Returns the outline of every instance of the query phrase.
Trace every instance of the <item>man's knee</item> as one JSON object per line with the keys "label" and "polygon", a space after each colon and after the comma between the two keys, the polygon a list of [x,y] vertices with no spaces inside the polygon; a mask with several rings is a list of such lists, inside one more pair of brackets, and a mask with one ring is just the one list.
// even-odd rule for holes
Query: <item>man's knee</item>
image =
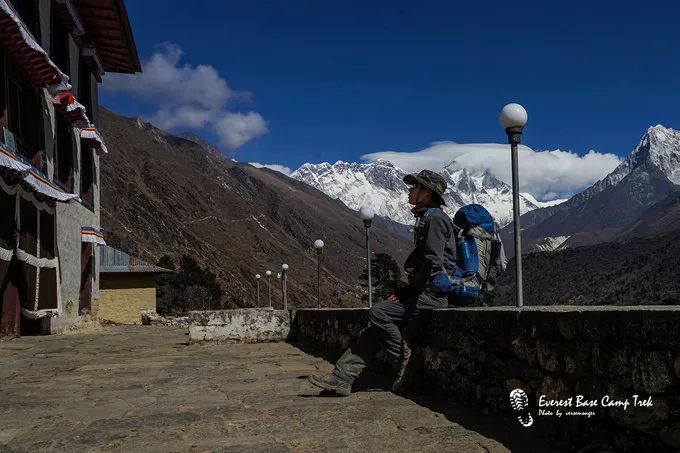
{"label": "man's knee", "polygon": [[386,304],[394,303],[385,300],[381,300],[372,306],[369,311],[369,320],[371,325],[378,328],[382,328],[388,323],[393,322],[389,316],[388,311],[389,305]]}

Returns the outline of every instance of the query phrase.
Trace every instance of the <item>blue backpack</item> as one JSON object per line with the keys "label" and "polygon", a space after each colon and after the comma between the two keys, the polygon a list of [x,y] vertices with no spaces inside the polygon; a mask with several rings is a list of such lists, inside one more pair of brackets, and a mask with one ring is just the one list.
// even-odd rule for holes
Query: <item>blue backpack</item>
{"label": "blue backpack", "polygon": [[492,216],[484,207],[478,204],[470,204],[460,208],[456,213],[453,220],[453,228],[456,235],[456,265],[450,274],[443,272],[434,279],[433,284],[435,289],[449,295],[449,304],[462,306],[478,304],[482,298],[488,296],[493,292],[498,275],[506,269],[507,260],[499,233],[500,228],[496,225]]}

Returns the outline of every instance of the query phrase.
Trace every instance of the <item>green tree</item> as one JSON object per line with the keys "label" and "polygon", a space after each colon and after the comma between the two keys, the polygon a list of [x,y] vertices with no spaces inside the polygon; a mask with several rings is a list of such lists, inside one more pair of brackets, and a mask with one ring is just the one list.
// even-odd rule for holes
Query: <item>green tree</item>
{"label": "green tree", "polygon": [[167,255],[159,259],[158,266],[174,270],[174,272],[157,275],[157,312],[164,316],[179,316],[184,315],[191,310],[209,310],[222,308],[222,301],[223,291],[216,279],[216,275],[206,268],[202,268],[193,257],[185,255],[180,259],[179,268],[175,269],[174,261]]}
{"label": "green tree", "polygon": [[[390,295],[395,293],[397,289],[401,284],[401,269],[398,263],[389,254],[383,253],[376,253],[371,260],[371,275],[373,295],[373,301],[375,302],[381,299],[385,299]],[[361,299],[368,301],[368,281],[366,268],[364,268],[359,278],[361,286],[364,290],[364,294]]]}

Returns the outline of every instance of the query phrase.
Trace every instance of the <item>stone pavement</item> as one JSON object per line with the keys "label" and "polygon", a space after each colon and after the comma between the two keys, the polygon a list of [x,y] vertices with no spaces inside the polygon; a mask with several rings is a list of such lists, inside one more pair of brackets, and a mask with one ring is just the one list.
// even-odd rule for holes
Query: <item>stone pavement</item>
{"label": "stone pavement", "polygon": [[[59,336],[29,337],[0,341],[0,452],[29,451],[104,451],[149,452],[214,451],[234,452],[269,451],[399,451],[474,452],[529,451],[547,451],[542,445],[529,448],[531,439],[521,439],[523,427],[506,418],[501,420],[475,415],[477,411],[458,408],[437,399],[428,402],[427,398],[406,399],[388,392],[358,392],[347,398],[327,397],[319,394],[304,378],[311,372],[328,371],[331,365],[321,359],[306,354],[288,343],[242,344],[187,344],[187,331],[164,327],[111,327],[103,331]],[[473,424],[478,430],[461,427]],[[436,412],[427,407],[444,408]]]}

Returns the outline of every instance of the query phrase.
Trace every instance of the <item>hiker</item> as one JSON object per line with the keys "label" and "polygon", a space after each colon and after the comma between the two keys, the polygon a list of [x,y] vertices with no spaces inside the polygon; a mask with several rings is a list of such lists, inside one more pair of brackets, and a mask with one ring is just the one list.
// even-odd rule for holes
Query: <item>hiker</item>
{"label": "hiker", "polygon": [[397,394],[407,390],[415,374],[415,360],[411,360],[411,349],[402,336],[401,328],[407,326],[413,333],[429,317],[432,309],[448,307],[448,294],[436,290],[431,283],[443,272],[450,276],[455,266],[454,260],[455,236],[452,221],[441,208],[445,203],[443,197],[447,184],[440,174],[425,169],[419,173],[406,175],[402,180],[410,187],[408,200],[416,220],[414,231],[414,248],[403,265],[408,277],[408,284],[389,297],[374,304],[369,313],[370,324],[337,361],[332,373],[324,376],[312,375],[308,379],[314,385],[342,396],[349,396],[354,381],[383,345],[394,365],[398,375],[391,389]]}

